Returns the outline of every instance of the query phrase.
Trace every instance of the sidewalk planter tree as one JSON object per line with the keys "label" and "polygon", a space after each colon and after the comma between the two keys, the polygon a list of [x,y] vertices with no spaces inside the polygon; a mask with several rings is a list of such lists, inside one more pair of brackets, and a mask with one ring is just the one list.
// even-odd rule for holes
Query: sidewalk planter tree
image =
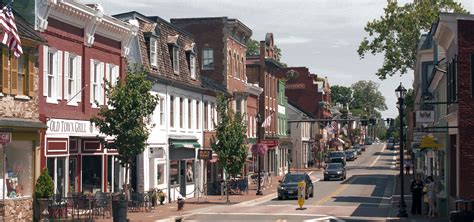
{"label": "sidewalk planter tree", "polygon": [[44,210],[46,210],[48,206],[48,199],[53,196],[54,190],[54,183],[52,179],[48,173],[48,169],[44,167],[41,174],[38,178],[35,185],[34,196],[34,221],[39,221]]}
{"label": "sidewalk planter tree", "polygon": [[[228,109],[228,100],[224,95],[220,94],[217,97],[217,110],[219,117],[218,122],[215,127],[216,131],[216,135],[212,138],[211,143],[212,150],[217,154],[219,163],[222,167],[227,175],[234,176],[241,173],[247,154],[247,147],[245,144],[246,127],[243,122],[242,115],[234,113],[232,109]],[[225,181],[226,185],[226,203],[230,204],[229,195],[229,176],[227,176]]]}
{"label": "sidewalk planter tree", "polygon": [[[114,141],[105,141],[104,137],[99,137],[102,144],[106,149],[117,149],[118,153],[118,158],[122,166],[126,168],[125,185],[124,183],[125,198],[116,198],[115,201],[128,201],[129,197],[129,170],[136,157],[144,151],[151,126],[150,121],[150,116],[153,112],[157,104],[158,98],[150,93],[153,83],[147,80],[147,71],[141,68],[134,67],[128,70],[124,80],[117,80],[114,87],[110,82],[106,82],[106,89],[107,105],[101,106],[97,115],[92,117],[90,121],[98,127],[101,133],[114,138]],[[125,209],[125,219],[126,217],[126,207]],[[119,204],[114,205],[119,207]]]}

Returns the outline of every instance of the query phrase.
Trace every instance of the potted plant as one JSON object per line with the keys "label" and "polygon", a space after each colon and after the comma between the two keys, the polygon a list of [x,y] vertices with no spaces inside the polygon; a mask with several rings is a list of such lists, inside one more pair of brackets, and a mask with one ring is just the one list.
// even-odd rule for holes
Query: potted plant
{"label": "potted plant", "polygon": [[53,196],[54,190],[54,184],[53,180],[48,173],[48,169],[44,167],[41,174],[38,178],[35,185],[34,196],[34,221],[39,221],[42,213],[47,209],[48,205],[48,199]]}
{"label": "potted plant", "polygon": [[163,205],[163,201],[164,202],[166,197],[166,193],[164,193],[160,188],[157,193],[158,199],[160,203],[160,205]]}

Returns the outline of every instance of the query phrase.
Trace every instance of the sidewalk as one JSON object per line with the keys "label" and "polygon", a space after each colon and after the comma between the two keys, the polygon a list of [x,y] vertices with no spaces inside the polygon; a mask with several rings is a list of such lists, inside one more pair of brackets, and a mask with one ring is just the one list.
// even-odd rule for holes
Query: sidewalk
{"label": "sidewalk", "polygon": [[400,179],[398,174],[396,174],[394,182],[395,180],[394,192],[391,199],[391,203],[390,210],[387,221],[418,221],[425,222],[449,221],[449,218],[445,217],[430,218],[424,215],[426,209],[422,208],[423,215],[411,215],[412,198],[410,188],[411,181],[415,178],[413,174],[409,175],[404,175],[404,199],[406,206],[406,211],[409,217],[405,218],[397,218],[399,207],[399,203],[401,199],[400,194]]}
{"label": "sidewalk", "polygon": [[[215,206],[219,206],[226,205],[226,196],[222,196],[209,196],[190,198],[186,199],[186,201],[183,210],[179,211],[177,209],[177,202],[174,202],[162,205],[158,205],[155,209],[150,212],[128,212],[128,219],[131,221],[153,221],[167,219],[172,219],[168,221],[174,221],[173,218],[177,218],[194,213],[207,210]],[[239,195],[229,195],[230,202],[229,206],[236,204],[243,204],[247,203],[252,204],[257,204],[260,202],[276,198],[275,192],[277,192],[278,182],[282,177],[278,176],[272,178],[272,180],[268,187],[262,189],[263,195],[256,195],[256,186],[250,186],[248,193],[243,193]],[[112,221],[112,217],[107,219],[98,219],[94,221]]]}

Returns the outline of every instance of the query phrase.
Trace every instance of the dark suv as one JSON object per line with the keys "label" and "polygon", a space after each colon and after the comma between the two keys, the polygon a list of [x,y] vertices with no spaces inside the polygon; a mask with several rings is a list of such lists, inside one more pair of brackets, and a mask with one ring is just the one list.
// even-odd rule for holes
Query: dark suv
{"label": "dark suv", "polygon": [[280,183],[278,187],[278,200],[287,199],[285,198],[294,197],[296,198],[298,195],[298,182],[303,181],[305,181],[306,185],[305,194],[305,199],[307,199],[314,196],[314,190],[313,183],[311,179],[307,173],[287,173],[281,181],[279,181]]}

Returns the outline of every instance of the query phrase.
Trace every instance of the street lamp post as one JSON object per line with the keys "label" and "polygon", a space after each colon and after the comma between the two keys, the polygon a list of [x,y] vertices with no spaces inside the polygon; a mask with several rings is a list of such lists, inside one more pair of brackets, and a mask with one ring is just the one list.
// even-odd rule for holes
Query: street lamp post
{"label": "street lamp post", "polygon": [[400,217],[408,217],[408,215],[405,208],[404,193],[404,175],[403,171],[404,167],[404,134],[403,136],[404,127],[403,120],[404,98],[406,94],[407,91],[403,86],[401,82],[400,84],[395,91],[398,98],[399,111],[400,123],[400,192],[401,198],[399,206],[399,211],[397,216]]}
{"label": "street lamp post", "polygon": [[[257,186],[256,196],[257,195],[263,195],[263,193],[261,190],[261,164],[260,162],[261,158],[260,154],[257,154],[258,173]],[[262,118],[260,114],[258,114],[256,115],[257,127],[257,144],[260,143],[262,137],[261,136],[261,132],[260,134],[261,128],[260,130],[261,126]]]}

